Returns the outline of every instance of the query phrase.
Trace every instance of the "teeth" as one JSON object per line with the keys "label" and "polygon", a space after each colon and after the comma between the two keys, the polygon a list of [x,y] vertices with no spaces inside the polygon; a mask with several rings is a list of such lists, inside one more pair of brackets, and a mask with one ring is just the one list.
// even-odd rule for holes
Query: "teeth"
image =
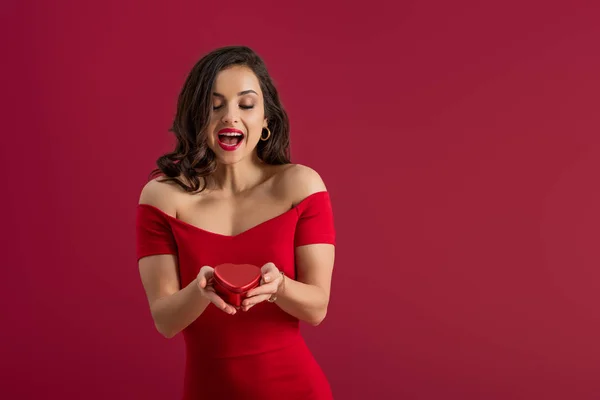
{"label": "teeth", "polygon": [[236,137],[241,137],[242,135],[242,134],[234,132],[227,132],[225,133],[220,133],[219,135],[225,136]]}

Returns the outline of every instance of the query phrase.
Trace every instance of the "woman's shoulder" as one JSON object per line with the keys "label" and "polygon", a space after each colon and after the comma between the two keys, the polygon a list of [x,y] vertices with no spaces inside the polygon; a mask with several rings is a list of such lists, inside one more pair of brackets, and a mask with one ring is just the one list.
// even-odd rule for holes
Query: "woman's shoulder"
{"label": "woman's shoulder", "polygon": [[157,208],[170,215],[175,217],[177,201],[181,195],[181,191],[176,184],[171,181],[165,181],[160,176],[147,182],[142,189],[139,198],[139,204],[146,204]]}
{"label": "woman's shoulder", "polygon": [[314,169],[308,166],[300,164],[289,164],[279,172],[279,185],[281,189],[292,202],[295,206],[297,204],[307,197],[315,193],[328,190],[320,174]]}

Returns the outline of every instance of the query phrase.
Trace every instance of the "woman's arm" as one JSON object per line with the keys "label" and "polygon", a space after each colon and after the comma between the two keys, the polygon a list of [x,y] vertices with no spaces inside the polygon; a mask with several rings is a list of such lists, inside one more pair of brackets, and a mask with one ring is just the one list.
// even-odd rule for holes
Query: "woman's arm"
{"label": "woman's arm", "polygon": [[[293,316],[314,326],[320,324],[327,314],[335,255],[335,245],[322,243],[324,244],[312,244],[296,247],[295,254],[297,276],[295,281],[288,277],[282,277],[279,271],[274,264],[270,263],[263,266],[263,276],[265,280],[265,284],[249,292],[248,296],[255,296],[244,301],[243,310],[247,310],[253,305],[272,297],[276,298],[275,303],[283,310]],[[300,200],[311,194],[326,190],[324,183],[318,174],[313,169],[298,165],[288,171],[290,175],[285,178],[295,190],[295,197]]]}
{"label": "woman's arm", "polygon": [[[210,302],[229,314],[234,314],[236,311],[232,306],[228,305],[212,291],[212,287],[207,285],[213,271],[212,267],[202,267],[197,277],[185,287],[181,289],[178,274],[178,257],[172,254],[154,255],[141,258],[138,263],[141,280],[145,291],[156,328],[164,337],[171,338],[184,329],[200,316]],[[174,215],[174,210],[171,205],[173,194],[169,192],[170,188],[157,181],[151,181],[143,188],[139,203],[151,205],[160,209],[164,212]]]}
{"label": "woman's arm", "polygon": [[275,294],[276,298],[275,303],[286,312],[314,326],[319,325],[324,319],[327,313],[330,295],[331,279],[335,255],[334,246],[329,244],[313,244],[296,248],[296,258],[298,272],[297,281],[286,277]]}
{"label": "woman's arm", "polygon": [[242,310],[247,311],[254,305],[273,297],[275,303],[283,310],[295,317],[314,326],[319,325],[326,316],[330,293],[331,279],[334,261],[334,246],[329,244],[315,244],[298,247],[296,251],[298,274],[297,280],[282,276],[276,266],[272,263],[265,264],[262,269],[264,284],[248,292],[248,298],[242,302]]}
{"label": "woman's arm", "polygon": [[140,275],[148,300],[152,317],[158,331],[167,338],[171,338],[188,326],[201,315],[210,302],[207,298],[203,297],[196,278],[184,288],[180,290],[177,274],[176,257],[172,255],[156,255],[143,258],[139,261]]}

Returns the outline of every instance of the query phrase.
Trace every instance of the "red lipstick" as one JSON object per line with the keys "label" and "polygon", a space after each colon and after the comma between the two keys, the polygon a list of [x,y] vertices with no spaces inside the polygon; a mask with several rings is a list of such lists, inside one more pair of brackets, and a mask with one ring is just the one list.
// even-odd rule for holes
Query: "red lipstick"
{"label": "red lipstick", "polygon": [[221,148],[227,151],[233,151],[239,148],[244,138],[244,134],[241,130],[233,128],[224,128],[217,132],[217,140]]}

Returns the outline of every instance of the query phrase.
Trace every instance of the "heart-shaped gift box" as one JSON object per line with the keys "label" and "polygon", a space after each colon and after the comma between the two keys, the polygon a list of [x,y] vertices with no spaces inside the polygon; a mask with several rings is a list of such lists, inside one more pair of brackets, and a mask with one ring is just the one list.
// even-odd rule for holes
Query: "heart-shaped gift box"
{"label": "heart-shaped gift box", "polygon": [[214,267],[214,288],[216,293],[226,302],[234,306],[239,307],[245,298],[248,291],[256,287],[260,284],[261,276],[261,271],[259,267],[251,264],[245,264],[223,263]]}

